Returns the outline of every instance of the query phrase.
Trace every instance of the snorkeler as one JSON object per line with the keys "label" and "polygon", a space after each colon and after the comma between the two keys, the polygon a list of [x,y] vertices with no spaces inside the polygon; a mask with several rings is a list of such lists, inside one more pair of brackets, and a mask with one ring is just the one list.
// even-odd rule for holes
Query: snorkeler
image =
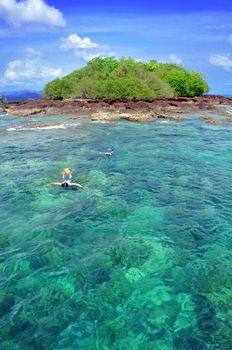
{"label": "snorkeler", "polygon": [[72,180],[72,169],[68,168],[64,168],[64,169],[61,173],[61,174],[63,181],[61,182],[53,182],[46,185],[47,186],[51,185],[55,185],[65,187],[78,187],[82,188],[83,186],[78,183],[71,182]]}
{"label": "snorkeler", "polygon": [[72,169],[70,168],[64,168],[62,172],[61,171],[61,175],[63,179],[63,183],[71,183],[72,175]]}
{"label": "snorkeler", "polygon": [[109,156],[112,156],[115,148],[113,144],[112,146],[108,147],[106,152],[100,152],[98,153],[102,154]]}

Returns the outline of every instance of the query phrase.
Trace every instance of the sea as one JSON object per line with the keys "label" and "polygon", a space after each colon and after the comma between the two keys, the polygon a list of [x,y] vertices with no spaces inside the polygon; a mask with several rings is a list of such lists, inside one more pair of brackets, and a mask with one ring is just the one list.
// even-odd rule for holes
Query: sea
{"label": "sea", "polygon": [[[94,122],[81,116],[75,120],[68,116],[57,115],[45,117],[27,118],[15,117],[0,113],[1,180],[0,194],[0,349],[5,350],[189,350],[228,350],[232,349],[232,158],[232,122],[227,120],[221,124],[211,124],[199,119],[199,115],[186,115],[186,120],[157,120],[147,123],[133,123],[125,120],[116,123]],[[47,184],[61,181],[61,171],[66,167],[73,168],[73,181],[80,183],[84,188],[64,188]],[[114,145],[114,151],[111,157],[101,154]],[[232,114],[232,107],[221,106]],[[217,120],[223,117],[213,115]]]}

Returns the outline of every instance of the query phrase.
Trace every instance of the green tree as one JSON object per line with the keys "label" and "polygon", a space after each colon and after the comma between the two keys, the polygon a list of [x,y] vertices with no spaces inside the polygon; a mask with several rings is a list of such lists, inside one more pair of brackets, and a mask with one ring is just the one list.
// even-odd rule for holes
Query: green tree
{"label": "green tree", "polygon": [[62,99],[70,97],[70,96],[72,93],[72,85],[68,79],[63,79],[65,78],[61,79],[56,79],[46,85],[43,94],[44,96],[50,99]]}
{"label": "green tree", "polygon": [[129,57],[123,57],[117,60],[113,57],[103,58],[99,56],[90,61],[82,68],[74,71],[61,79],[56,79],[45,86],[44,92],[44,96],[51,99],[62,99],[71,97],[82,98],[106,98],[111,99],[116,98],[129,99],[166,98],[176,96],[192,96],[201,95],[208,90],[208,86],[200,73],[186,70],[180,65],[169,63],[160,63],[153,59],[147,63],[141,61],[137,61]]}

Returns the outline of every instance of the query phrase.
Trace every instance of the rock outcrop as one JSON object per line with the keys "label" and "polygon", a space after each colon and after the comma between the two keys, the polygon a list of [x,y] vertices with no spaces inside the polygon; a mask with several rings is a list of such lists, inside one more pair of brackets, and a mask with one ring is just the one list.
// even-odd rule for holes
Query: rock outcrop
{"label": "rock outcrop", "polygon": [[143,100],[134,101],[120,100],[101,100],[75,99],[60,101],[56,101],[44,99],[24,101],[9,102],[4,109],[8,114],[16,116],[28,116],[62,114],[66,114],[73,118],[78,114],[90,116],[92,120],[104,120],[113,121],[123,119],[140,122],[150,121],[156,118],[179,120],[184,119],[183,114],[188,114],[201,113],[205,111],[227,117],[232,117],[225,109],[223,105],[228,105],[232,106],[232,98],[228,98],[221,96],[208,95],[210,96],[201,96],[192,98],[186,97],[167,99]]}
{"label": "rock outcrop", "polygon": [[91,120],[96,121],[98,120],[113,121],[122,119],[127,120],[133,122],[145,122],[150,121],[154,119],[154,117],[152,114],[136,113],[131,112],[127,113],[113,112],[98,112],[91,114]]}
{"label": "rock outcrop", "polygon": [[0,112],[6,112],[7,103],[4,97],[0,97]]}

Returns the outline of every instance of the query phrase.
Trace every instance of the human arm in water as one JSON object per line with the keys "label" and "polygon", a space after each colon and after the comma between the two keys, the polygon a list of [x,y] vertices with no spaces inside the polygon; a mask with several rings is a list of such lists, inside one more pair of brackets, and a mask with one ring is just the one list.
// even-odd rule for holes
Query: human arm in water
{"label": "human arm in water", "polygon": [[45,187],[52,185],[56,185],[60,186],[63,184],[60,182],[51,182],[53,183],[46,184]]}
{"label": "human arm in water", "polygon": [[112,156],[113,152],[114,151],[110,152],[99,152],[99,154],[103,154],[108,156]]}
{"label": "human arm in water", "polygon": [[83,188],[83,186],[78,183],[69,183],[68,186],[78,187]]}
{"label": "human arm in water", "polygon": [[69,186],[74,187],[78,187],[83,188],[83,186],[77,183],[73,183],[61,182],[54,182],[50,183],[44,186],[46,187],[51,185],[62,186],[67,186],[67,187]]}

